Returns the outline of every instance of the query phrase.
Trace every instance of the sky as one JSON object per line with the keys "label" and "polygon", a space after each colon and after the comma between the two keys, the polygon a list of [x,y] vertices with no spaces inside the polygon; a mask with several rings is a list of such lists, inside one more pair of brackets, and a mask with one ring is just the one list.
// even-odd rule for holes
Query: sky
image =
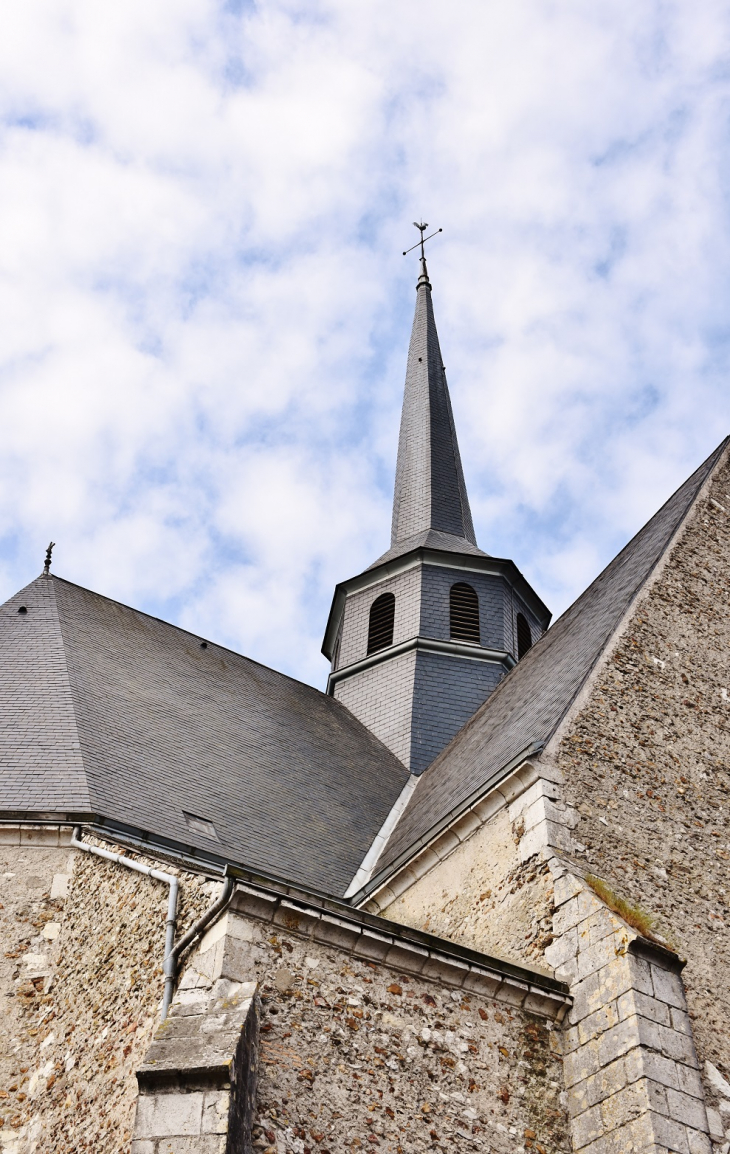
{"label": "sky", "polygon": [[366,567],[388,547],[399,416],[417,273],[414,220],[444,229],[429,245],[434,304],[479,545],[493,555],[512,558],[557,617],[730,430],[730,142],[730,8],[723,2],[604,0],[417,0],[262,0],[261,4],[202,0],[25,0],[4,13],[0,69],[0,601],[38,576],[51,538],[56,574],[183,626],[322,688],[328,669],[320,648],[334,585]]}

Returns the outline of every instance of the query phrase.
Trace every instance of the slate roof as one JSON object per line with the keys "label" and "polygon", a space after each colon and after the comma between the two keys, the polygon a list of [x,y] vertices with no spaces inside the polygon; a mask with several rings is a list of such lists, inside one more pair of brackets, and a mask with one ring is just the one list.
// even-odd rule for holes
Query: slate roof
{"label": "slate roof", "polygon": [[382,853],[368,889],[376,887],[393,867],[408,858],[462,807],[500,777],[508,765],[533,743],[546,743],[571,705],[642,585],[646,582],[690,509],[702,485],[730,442],[727,437],[506,677],[477,712],[421,776],[406,809]]}
{"label": "slate roof", "polygon": [[[409,775],[397,758],[334,698],[209,642],[204,650],[199,637],[51,575],[38,578],[0,608],[0,817],[97,816],[213,854],[257,871],[336,895],[342,895]],[[219,840],[189,828],[183,810],[213,823]]]}
{"label": "slate roof", "polygon": [[422,258],[422,271],[417,284],[416,306],[409,349],[400,429],[393,508],[391,550],[385,557],[396,556],[414,545],[398,547],[418,535],[434,530],[460,540],[458,551],[470,552],[466,543],[477,546],[461,463],[449,393],[436,328],[426,263]]}

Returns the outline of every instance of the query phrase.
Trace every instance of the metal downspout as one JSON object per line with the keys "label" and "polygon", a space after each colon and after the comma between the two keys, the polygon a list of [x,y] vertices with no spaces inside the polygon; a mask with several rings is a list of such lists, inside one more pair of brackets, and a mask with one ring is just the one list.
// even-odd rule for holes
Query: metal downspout
{"label": "metal downspout", "polygon": [[[180,956],[195,939],[200,936],[209,923],[222,911],[232,898],[234,887],[234,879],[228,875],[226,866],[223,889],[217,900],[213,903],[166,954],[164,965],[166,977],[165,991],[161,1019],[165,1021],[172,996],[178,963]],[[170,977],[170,996],[168,1000],[168,973]]]}

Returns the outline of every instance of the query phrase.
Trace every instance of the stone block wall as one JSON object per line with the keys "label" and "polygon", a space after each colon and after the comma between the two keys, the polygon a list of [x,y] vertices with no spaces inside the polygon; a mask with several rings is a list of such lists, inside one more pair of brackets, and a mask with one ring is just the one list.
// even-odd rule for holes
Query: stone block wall
{"label": "stone block wall", "polygon": [[[567,1151],[557,1025],[567,1005],[565,995],[526,971],[448,953],[437,940],[406,940],[386,928],[338,917],[240,885],[230,911],[211,927],[184,969],[168,1023],[158,1027],[167,889],[162,883],[67,847],[70,830],[44,831],[38,848],[31,831],[17,832],[30,843],[3,846],[3,934],[9,946],[1,994],[12,1007],[0,1056],[2,1154],[69,1154],[87,1150],[119,1154],[230,1154],[247,1149],[249,1125],[252,1148],[274,1154],[331,1154],[381,1147],[396,1154],[459,1145],[504,1154],[520,1149]],[[180,932],[212,902],[219,884],[180,870]],[[261,1046],[256,1047],[253,984],[261,991]]]}
{"label": "stone block wall", "polygon": [[[682,979],[682,963],[675,953],[642,937],[595,894],[582,859],[586,847],[574,838],[581,817],[566,799],[562,772],[547,759],[534,764],[532,773],[515,774],[511,792],[507,781],[495,801],[483,800],[481,823],[476,812],[459,827],[421,856],[430,867],[419,874],[416,862],[410,868],[411,882],[384,911],[389,917],[428,928],[479,948],[505,944],[511,957],[529,950],[570,986],[573,1003],[563,1032],[564,1078],[573,1150],[594,1154],[622,1154],[633,1151],[711,1154],[711,1140],[724,1139],[723,1118],[714,1099],[709,1111]],[[391,880],[390,890],[398,889],[398,879]],[[536,924],[535,908],[542,914]]]}
{"label": "stone block wall", "polygon": [[571,1116],[574,1149],[589,1154],[611,1154],[615,1151],[668,1150],[684,1154],[710,1154],[709,1128],[703,1088],[681,976],[681,962],[674,954],[641,938],[613,913],[577,877],[555,865],[555,940],[545,951],[546,959],[556,965],[556,972],[570,983],[573,1002],[564,1036],[564,1076]]}
{"label": "stone block wall", "polygon": [[131,1154],[250,1154],[258,1061],[258,1008],[255,983],[236,983],[219,979],[209,985],[193,987],[190,982],[177,994],[166,1021],[158,1026],[151,1046],[137,1074],[139,1090]]}
{"label": "stone block wall", "polygon": [[565,1116],[561,1103],[561,1062],[556,1041],[556,1021],[563,1004],[529,991],[529,981],[487,973],[373,931],[356,932],[345,923],[245,889],[239,890],[233,908],[205,937],[186,968],[179,996],[182,1000],[221,981],[257,980],[261,994],[261,1040],[255,1146],[268,1154],[335,1154],[379,1148],[398,1154],[459,1147],[510,1154],[516,1150],[566,1151]]}

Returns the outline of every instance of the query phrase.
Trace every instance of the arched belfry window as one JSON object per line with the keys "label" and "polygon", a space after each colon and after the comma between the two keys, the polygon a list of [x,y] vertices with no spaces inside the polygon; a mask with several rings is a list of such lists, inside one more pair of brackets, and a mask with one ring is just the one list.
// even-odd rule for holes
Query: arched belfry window
{"label": "arched belfry window", "polygon": [[450,638],[480,644],[479,604],[477,595],[473,587],[466,583],[460,582],[453,585],[450,590]]}
{"label": "arched belfry window", "polygon": [[516,618],[517,630],[517,640],[518,660],[524,656],[532,646],[532,637],[530,627],[528,621],[522,613],[518,613]]}
{"label": "arched belfry window", "polygon": [[381,595],[373,602],[370,609],[367,652],[368,656],[392,645],[393,641],[395,606],[395,595],[389,592]]}

